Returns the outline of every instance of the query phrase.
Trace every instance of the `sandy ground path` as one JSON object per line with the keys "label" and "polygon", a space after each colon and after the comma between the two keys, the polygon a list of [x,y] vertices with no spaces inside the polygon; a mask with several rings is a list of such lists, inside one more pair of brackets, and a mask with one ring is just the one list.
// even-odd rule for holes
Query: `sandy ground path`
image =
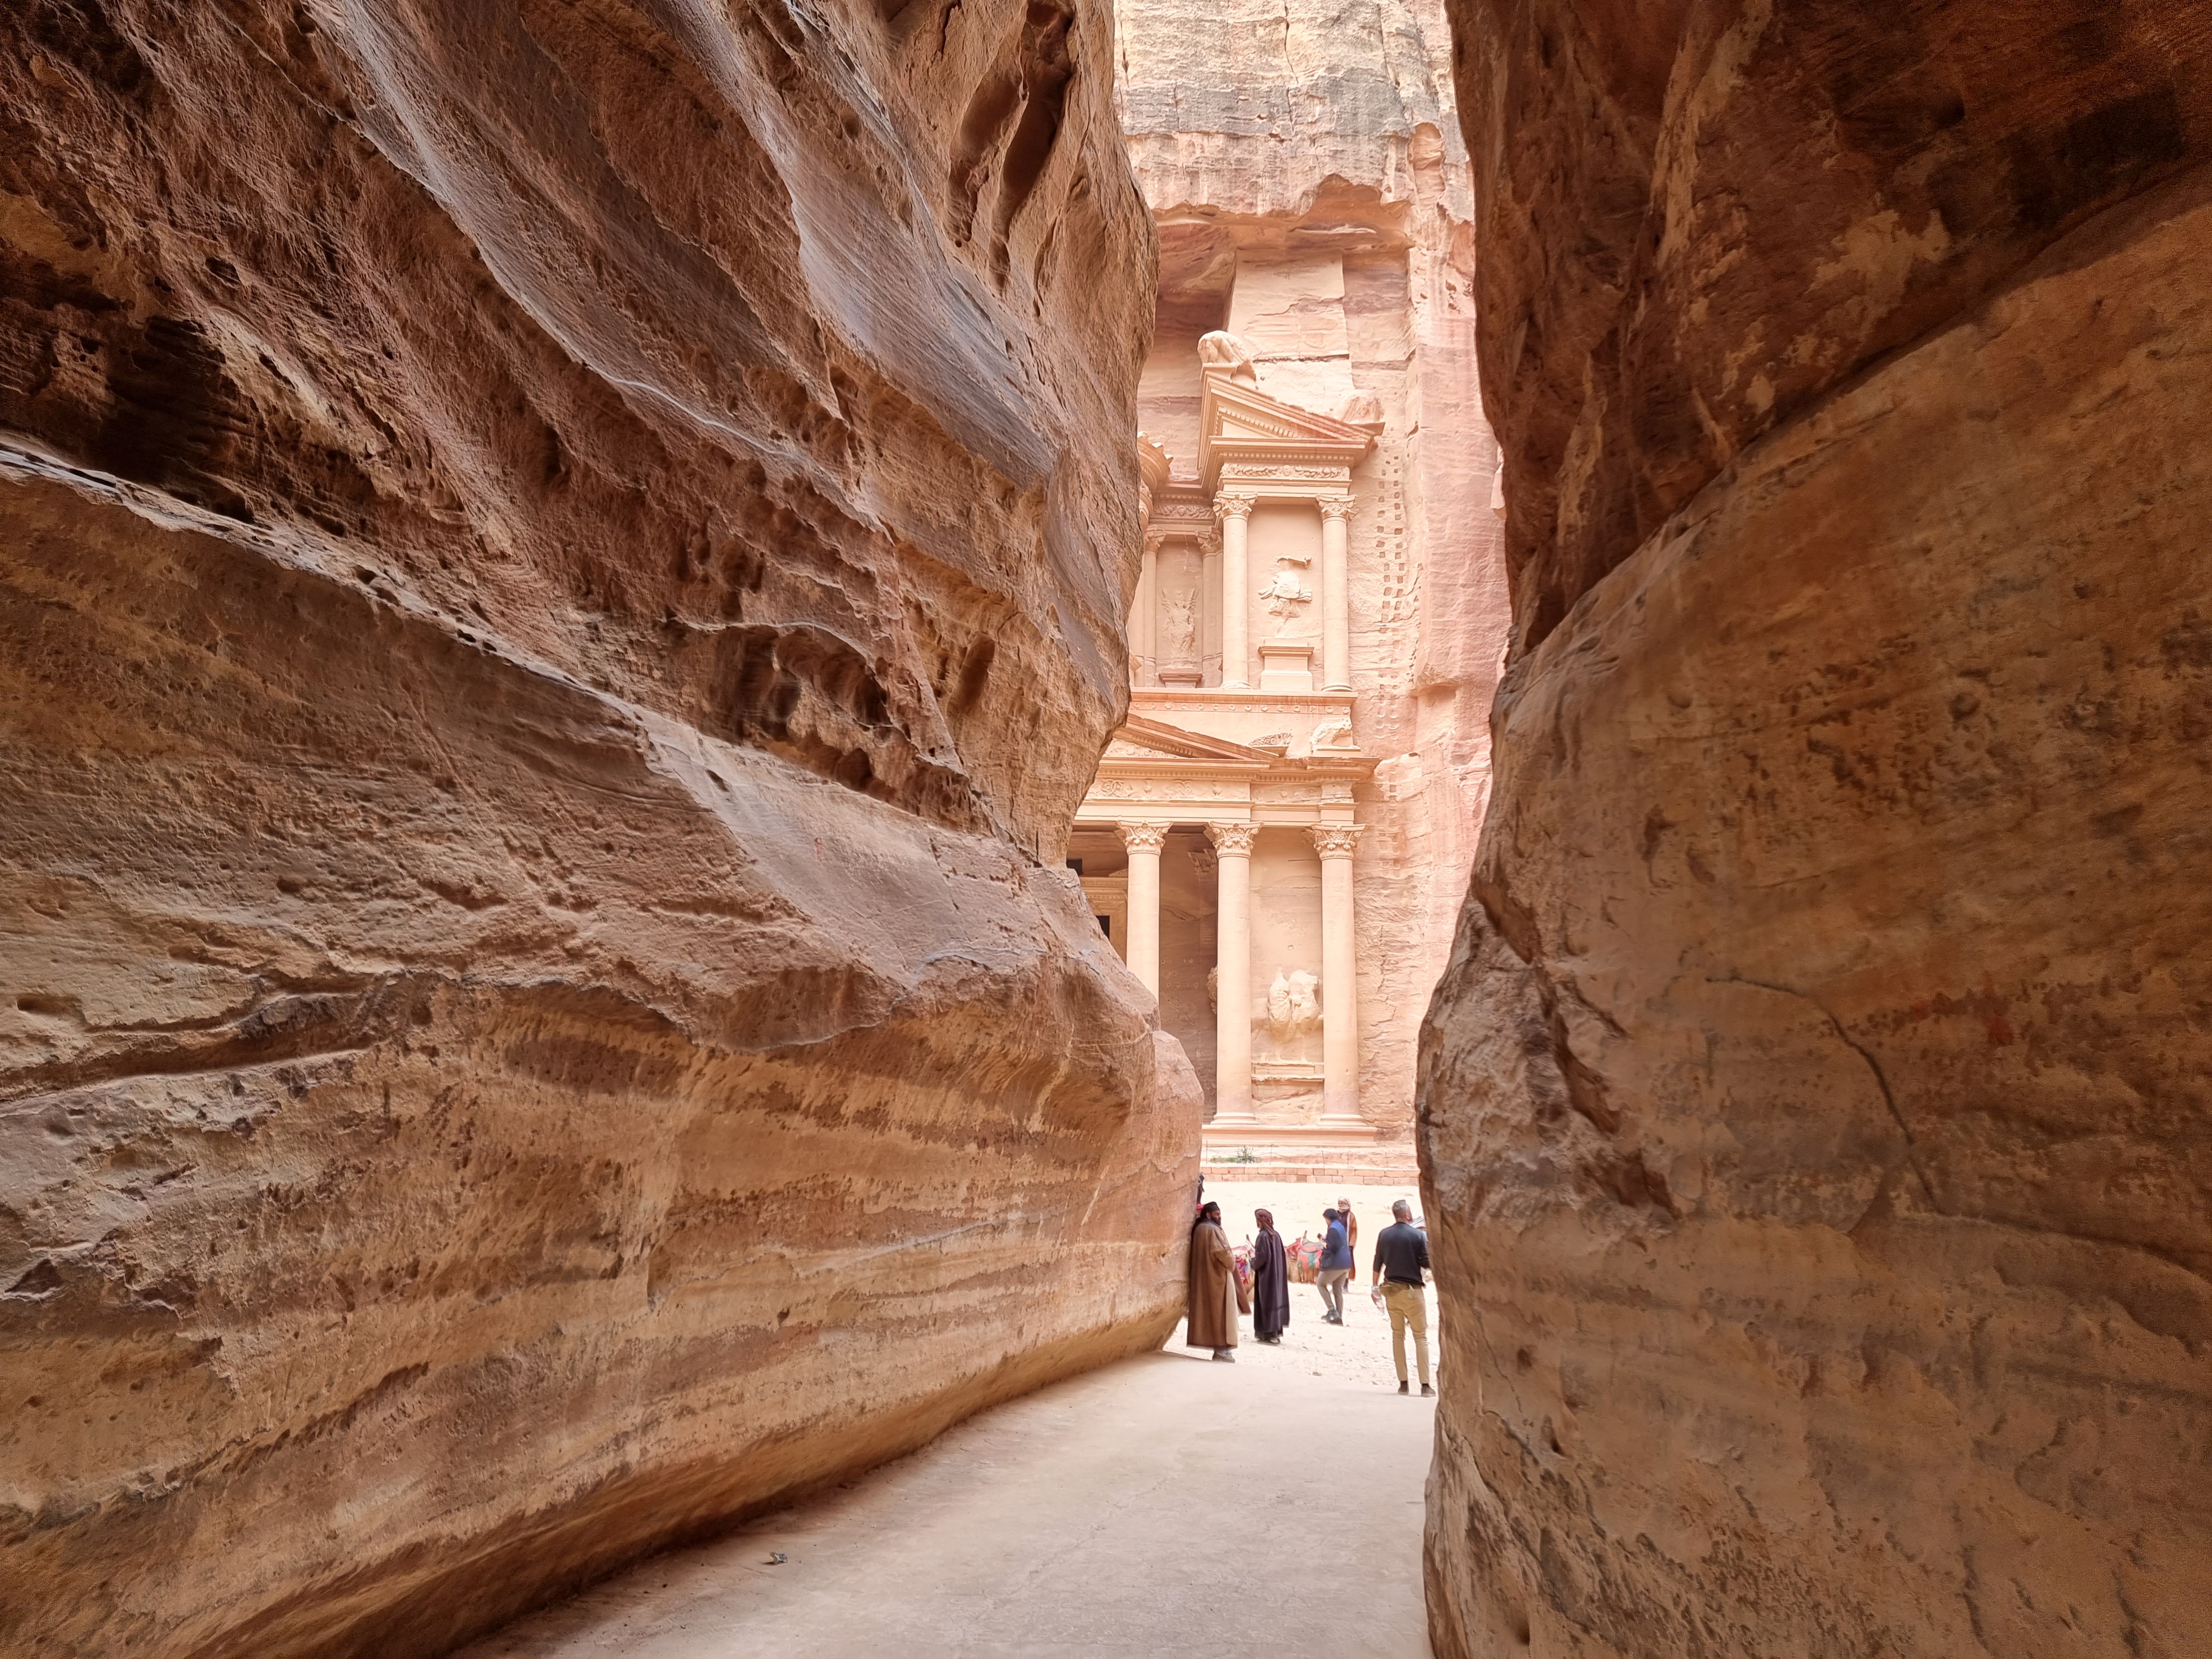
{"label": "sandy ground path", "polygon": [[[1297,1285],[1283,1346],[1257,1346],[1247,1327],[1233,1366],[1172,1346],[1048,1389],[972,1419],[918,1452],[817,1500],[758,1520],[719,1541],[664,1556],[469,1648],[465,1659],[828,1659],[887,1653],[977,1659],[1205,1656],[1226,1659],[1426,1659],[1420,1568],[1423,1488],[1433,1435],[1433,1401],[1396,1395],[1385,1318],[1360,1291],[1341,1329],[1320,1324],[1316,1291]],[[1231,1185],[1209,1174],[1208,1194],[1223,1203],[1232,1239],[1244,1240],[1255,1203],[1270,1206],[1288,1238],[1335,1195],[1309,1186]],[[1389,1192],[1352,1188],[1364,1240],[1387,1224]]]}

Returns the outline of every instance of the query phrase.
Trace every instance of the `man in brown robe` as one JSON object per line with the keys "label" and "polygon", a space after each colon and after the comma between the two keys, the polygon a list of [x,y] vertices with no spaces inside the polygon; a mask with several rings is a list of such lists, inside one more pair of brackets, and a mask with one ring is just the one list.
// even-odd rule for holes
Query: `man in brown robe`
{"label": "man in brown robe", "polygon": [[1248,1306],[1234,1269],[1234,1252],[1220,1224],[1221,1213],[1218,1203],[1209,1201],[1203,1206],[1194,1225],[1189,1245],[1187,1346],[1211,1348],[1215,1361],[1232,1362],[1238,1340],[1239,1316]]}

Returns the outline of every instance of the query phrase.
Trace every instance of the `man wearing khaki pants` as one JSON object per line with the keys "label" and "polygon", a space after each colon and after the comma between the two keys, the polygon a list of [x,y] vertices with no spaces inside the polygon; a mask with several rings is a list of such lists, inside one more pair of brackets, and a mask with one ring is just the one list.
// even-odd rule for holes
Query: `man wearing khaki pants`
{"label": "man wearing khaki pants", "polygon": [[1410,1393],[1404,1337],[1409,1326],[1413,1336],[1422,1396],[1431,1396],[1424,1274],[1431,1265],[1425,1235],[1411,1224],[1412,1209],[1406,1200],[1393,1204],[1394,1224],[1377,1235],[1373,1263],[1374,1283],[1381,1289],[1389,1316],[1394,1358],[1401,1395]]}

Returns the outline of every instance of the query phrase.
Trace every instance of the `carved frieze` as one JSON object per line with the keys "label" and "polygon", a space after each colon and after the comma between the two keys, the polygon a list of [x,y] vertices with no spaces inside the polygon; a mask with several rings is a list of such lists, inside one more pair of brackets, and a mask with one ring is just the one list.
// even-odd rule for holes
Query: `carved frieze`
{"label": "carved frieze", "polygon": [[1349,483],[1350,471],[1349,466],[1287,463],[1225,463],[1219,468],[1219,476],[1225,484],[1229,481],[1263,483],[1273,480],[1293,480]]}
{"label": "carved frieze", "polygon": [[1147,777],[1101,777],[1093,781],[1085,801],[1117,801],[1200,802],[1219,804],[1249,799],[1249,789],[1242,781],[1218,780],[1200,775]]}
{"label": "carved frieze", "polygon": [[1211,525],[1213,515],[1209,501],[1196,500],[1173,500],[1156,502],[1152,515],[1152,522],[1158,526],[1201,528]]}

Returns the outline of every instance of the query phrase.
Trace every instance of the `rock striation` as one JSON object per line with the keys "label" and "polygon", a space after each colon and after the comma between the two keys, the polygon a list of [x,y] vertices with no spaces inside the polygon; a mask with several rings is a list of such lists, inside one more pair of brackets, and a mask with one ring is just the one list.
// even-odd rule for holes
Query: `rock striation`
{"label": "rock striation", "polygon": [[185,7],[15,7],[0,20],[0,1646],[15,1654],[425,1654],[665,1541],[909,1448],[977,1406],[1164,1338],[1177,1309],[1200,1102],[1193,1073],[1058,866],[1067,823],[1126,702],[1122,614],[1138,563],[1133,396],[1152,321],[1151,234],[1110,106],[1109,13],[1090,0],[731,8],[409,0]]}
{"label": "rock striation", "polygon": [[2212,848],[2212,609],[2200,571],[2212,462],[2197,438],[2212,408],[2212,19],[2185,4],[1599,8],[1459,0],[1460,77],[1478,184],[1483,372],[1504,461],[1516,638],[1494,717],[1495,792],[1457,944],[1424,1036],[1419,1113],[1448,1349],[1427,1538],[1432,1639],[1438,1653],[2187,1654],[2212,1644],[2212,898],[2195,878]]}

